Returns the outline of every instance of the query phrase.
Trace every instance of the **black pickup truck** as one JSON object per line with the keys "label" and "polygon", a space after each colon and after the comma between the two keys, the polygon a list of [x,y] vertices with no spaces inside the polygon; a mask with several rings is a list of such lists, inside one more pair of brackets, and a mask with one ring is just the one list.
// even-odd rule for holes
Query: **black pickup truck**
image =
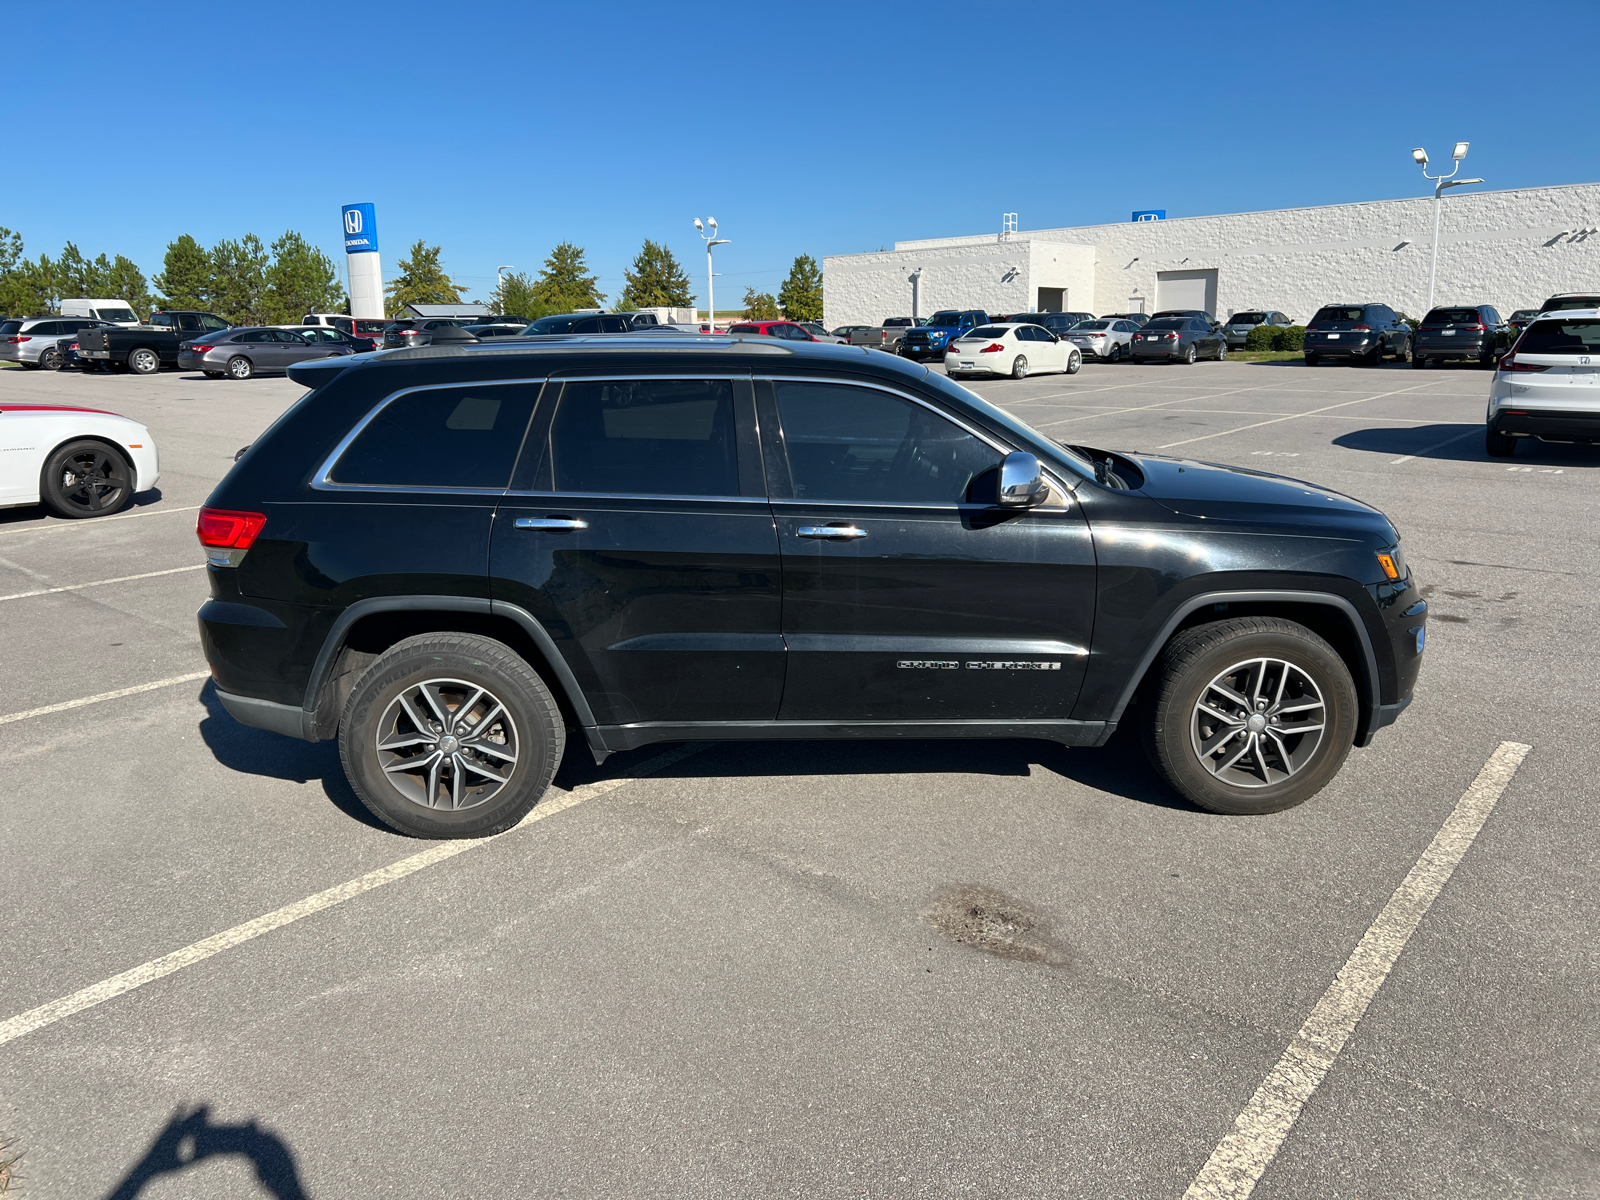
{"label": "black pickup truck", "polygon": [[138,374],[153,374],[163,366],[177,366],[180,344],[200,336],[230,328],[230,323],[212,313],[187,311],[156,311],[146,324],[133,327],[109,327],[82,331],[79,337],[79,360],[85,370],[93,371],[106,364],[115,369],[124,368]]}

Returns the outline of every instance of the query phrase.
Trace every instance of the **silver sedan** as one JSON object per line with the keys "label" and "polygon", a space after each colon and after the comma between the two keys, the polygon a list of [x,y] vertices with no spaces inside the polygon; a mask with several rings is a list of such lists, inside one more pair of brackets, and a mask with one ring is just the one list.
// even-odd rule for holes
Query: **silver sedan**
{"label": "silver sedan", "polygon": [[1129,356],[1132,338],[1139,326],[1128,320],[1106,318],[1079,322],[1063,335],[1070,342],[1079,347],[1086,359],[1091,357],[1111,362],[1117,362]]}

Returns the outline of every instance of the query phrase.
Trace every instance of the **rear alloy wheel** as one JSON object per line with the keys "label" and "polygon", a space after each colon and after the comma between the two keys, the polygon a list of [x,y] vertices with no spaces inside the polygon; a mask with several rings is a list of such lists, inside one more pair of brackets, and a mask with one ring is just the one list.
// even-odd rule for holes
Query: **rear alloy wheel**
{"label": "rear alloy wheel", "polygon": [[342,715],[339,736],[340,754],[349,781],[365,806],[381,821],[402,832],[426,838],[476,838],[503,832],[522,819],[547,790],[564,751],[565,725],[552,694],[537,673],[507,645],[486,637],[444,632],[418,635],[401,641],[380,656],[356,682]]}
{"label": "rear alloy wheel", "polygon": [[1078,373],[1082,365],[1082,356],[1078,351],[1074,350],[1069,352],[1065,369],[1065,373],[1070,375]]}
{"label": "rear alloy wheel", "polygon": [[1217,361],[1221,362],[1226,361],[1228,350],[1226,343],[1224,341],[1221,345],[1216,356]]}
{"label": "rear alloy wheel", "polygon": [[134,473],[127,459],[118,451],[104,443],[90,440],[79,440],[60,447],[48,460],[41,474],[40,493],[42,502],[58,516],[74,519],[108,515],[127,507],[133,496]]}
{"label": "rear alloy wheel", "polygon": [[1180,634],[1166,647],[1154,673],[1153,710],[1144,730],[1146,748],[1155,767],[1176,790],[1202,808],[1221,813],[1247,815],[1275,812],[1299,804],[1322,789],[1336,775],[1352,745],[1359,710],[1354,682],[1343,660],[1326,641],[1302,625],[1276,617],[1246,617],[1195,627]]}
{"label": "rear alloy wheel", "polygon": [[1486,431],[1485,450],[1489,456],[1498,458],[1511,457],[1515,454],[1517,438],[1491,429]]}
{"label": "rear alloy wheel", "polygon": [[254,370],[252,362],[247,358],[241,355],[230,358],[227,364],[227,375],[234,380],[246,380],[252,377]]}
{"label": "rear alloy wheel", "polygon": [[1021,380],[1027,377],[1029,370],[1029,365],[1025,356],[1018,354],[1013,362],[1011,372],[1011,377],[1016,380]]}
{"label": "rear alloy wheel", "polygon": [[128,366],[131,371],[140,375],[147,375],[156,373],[160,367],[160,359],[156,351],[141,347],[133,350],[128,357]]}
{"label": "rear alloy wheel", "polygon": [[1195,346],[1192,342],[1187,348],[1181,359],[1185,365],[1193,365],[1197,360],[1197,354]]}
{"label": "rear alloy wheel", "polygon": [[1120,343],[1113,343],[1108,356],[1108,361],[1114,364],[1120,361],[1122,354],[1122,347]]}
{"label": "rear alloy wheel", "polygon": [[39,366],[43,369],[51,371],[59,371],[63,364],[62,354],[58,347],[52,346],[45,349],[40,355]]}

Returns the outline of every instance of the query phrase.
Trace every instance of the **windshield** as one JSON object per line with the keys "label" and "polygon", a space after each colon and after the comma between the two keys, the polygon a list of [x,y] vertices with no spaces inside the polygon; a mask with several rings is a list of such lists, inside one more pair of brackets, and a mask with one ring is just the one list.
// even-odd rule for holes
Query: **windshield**
{"label": "windshield", "polygon": [[1547,301],[1541,312],[1552,312],[1595,308],[1600,306],[1600,296],[1586,295],[1585,296],[1555,297]]}
{"label": "windshield", "polygon": [[1265,320],[1265,312],[1241,312],[1233,315],[1230,324],[1262,324]]}
{"label": "windshield", "polygon": [[1547,319],[1535,321],[1524,333],[1515,348],[1516,354],[1584,354],[1600,352],[1600,320],[1593,319],[1560,321]]}
{"label": "windshield", "polygon": [[1186,329],[1189,324],[1189,318],[1171,317],[1153,319],[1144,326],[1145,330],[1179,330]]}
{"label": "windshield", "polygon": [[1430,311],[1424,319],[1423,325],[1480,324],[1482,319],[1476,309],[1466,308],[1439,308]]}
{"label": "windshield", "polygon": [[961,313],[954,310],[936,313],[928,320],[928,325],[932,327],[947,327],[959,325]]}
{"label": "windshield", "polygon": [[128,308],[101,308],[95,310],[96,317],[102,321],[133,323],[137,321],[137,316]]}
{"label": "windshield", "polygon": [[1313,319],[1314,322],[1358,322],[1362,320],[1364,311],[1362,307],[1341,307],[1329,306],[1319,310]]}
{"label": "windshield", "polygon": [[525,328],[523,332],[529,334],[555,334],[569,332],[573,325],[582,318],[578,316],[552,316],[538,319]]}

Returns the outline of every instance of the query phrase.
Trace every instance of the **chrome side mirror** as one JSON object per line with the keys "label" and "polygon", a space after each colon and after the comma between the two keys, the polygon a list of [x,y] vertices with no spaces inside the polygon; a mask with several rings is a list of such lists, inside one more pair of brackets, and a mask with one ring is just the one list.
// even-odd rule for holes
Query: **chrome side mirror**
{"label": "chrome side mirror", "polygon": [[1007,454],[1001,465],[998,494],[999,506],[1025,508],[1042,504],[1049,494],[1049,487],[1043,478],[1041,466],[1036,456],[1030,453],[1018,451]]}

